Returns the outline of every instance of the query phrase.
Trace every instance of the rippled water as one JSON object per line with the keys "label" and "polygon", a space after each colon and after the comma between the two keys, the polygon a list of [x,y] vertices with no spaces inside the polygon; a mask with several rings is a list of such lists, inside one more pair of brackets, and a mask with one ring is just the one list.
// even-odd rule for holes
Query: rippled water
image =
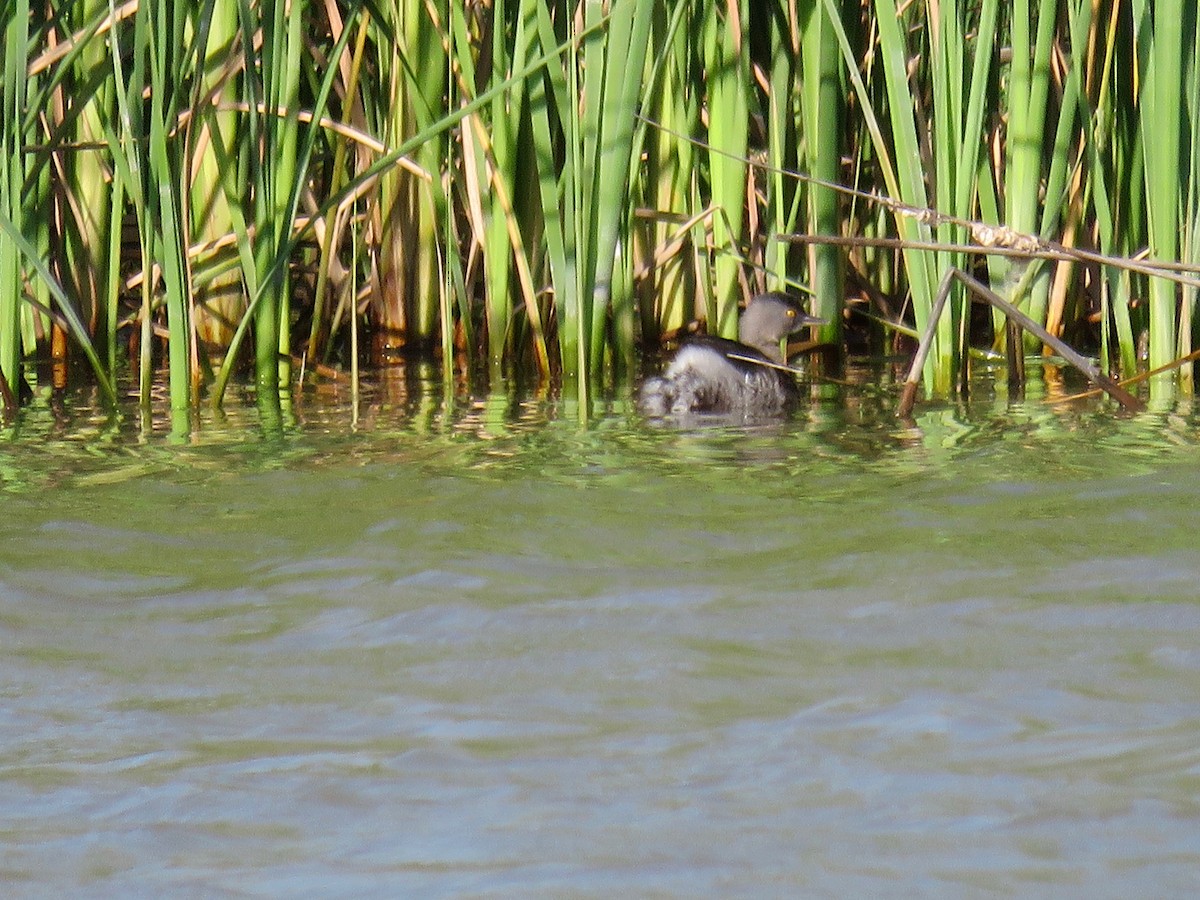
{"label": "rippled water", "polygon": [[643,422],[619,400],[602,404],[585,425],[569,403],[504,395],[446,405],[442,394],[384,382],[370,387],[356,428],[344,396],[300,397],[281,430],[258,428],[252,407],[173,438],[163,421],[107,420],[81,396],[38,404],[0,435],[3,516],[0,525],[0,878],[11,896],[945,896],[1192,896],[1200,887],[1200,550],[1195,523],[1200,501],[1200,419],[1189,405],[1128,417],[1095,400],[1061,407],[987,397],[967,406],[923,406],[912,424],[894,420],[886,391],[844,391],[775,428],[669,427]]}

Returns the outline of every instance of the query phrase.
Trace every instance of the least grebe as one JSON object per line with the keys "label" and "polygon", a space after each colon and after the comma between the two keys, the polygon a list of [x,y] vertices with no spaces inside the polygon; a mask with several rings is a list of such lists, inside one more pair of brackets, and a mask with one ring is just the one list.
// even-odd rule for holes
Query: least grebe
{"label": "least grebe", "polygon": [[798,392],[791,374],[774,366],[782,366],[784,361],[780,346],[783,339],[810,324],[823,324],[823,320],[808,315],[800,303],[783,293],[771,292],[753,297],[739,319],[739,341],[704,335],[693,336],[682,345],[661,377],[648,379],[643,385],[640,398],[642,409],[651,416],[702,412],[776,415],[784,411],[798,399]]}

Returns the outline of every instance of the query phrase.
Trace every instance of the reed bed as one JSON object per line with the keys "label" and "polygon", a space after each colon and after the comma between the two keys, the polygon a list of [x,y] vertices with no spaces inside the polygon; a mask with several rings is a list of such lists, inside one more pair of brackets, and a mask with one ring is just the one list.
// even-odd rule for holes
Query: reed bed
{"label": "reed bed", "polygon": [[[261,402],[274,404],[298,383],[420,348],[438,355],[448,384],[465,377],[529,371],[581,401],[634,370],[639,352],[700,318],[720,334],[735,334],[738,302],[764,288],[810,294],[827,344],[842,351],[846,336],[887,351],[927,327],[946,271],[963,269],[1054,335],[1097,354],[1103,372],[1127,379],[1151,369],[1151,394],[1191,390],[1200,244],[1200,31],[1181,0],[975,0],[749,2],[502,0],[462,5],[443,0],[126,2],[13,0],[1,11],[0,153],[0,397],[9,411],[19,402],[25,360],[82,356],[107,397],[124,366],[132,364],[144,403],[162,374],[175,410],[221,400],[231,376],[250,371]],[[970,346],[1002,348],[1011,337],[998,317],[977,316],[955,280],[923,371],[927,391],[949,393]]]}

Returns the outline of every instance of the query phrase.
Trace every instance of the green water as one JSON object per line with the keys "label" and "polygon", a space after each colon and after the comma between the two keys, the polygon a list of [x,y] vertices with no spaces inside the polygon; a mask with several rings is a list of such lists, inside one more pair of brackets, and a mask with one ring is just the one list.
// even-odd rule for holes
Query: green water
{"label": "green water", "polygon": [[894,420],[886,391],[850,390],[774,427],[672,427],[643,422],[622,400],[607,400],[584,425],[570,403],[504,396],[446,403],[439,389],[370,384],[355,426],[344,395],[301,397],[281,430],[259,428],[252,406],[173,438],[164,418],[108,420],[81,396],[40,402],[0,436],[4,514],[0,526],[0,878],[11,896],[1079,896],[1188,896],[1200,888],[1200,541],[1200,419],[1189,405],[1128,417],[1092,400],[1061,408],[989,397],[965,406],[922,406],[912,424]]}

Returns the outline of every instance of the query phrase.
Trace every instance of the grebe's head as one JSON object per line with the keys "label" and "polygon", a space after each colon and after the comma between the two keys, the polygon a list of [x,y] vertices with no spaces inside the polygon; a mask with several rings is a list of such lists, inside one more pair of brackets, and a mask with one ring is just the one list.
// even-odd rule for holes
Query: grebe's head
{"label": "grebe's head", "polygon": [[776,362],[783,362],[780,346],[783,339],[809,325],[826,324],[824,320],[809,315],[798,301],[782,293],[770,292],[753,297],[742,314],[739,325],[739,338],[740,342],[756,349]]}

